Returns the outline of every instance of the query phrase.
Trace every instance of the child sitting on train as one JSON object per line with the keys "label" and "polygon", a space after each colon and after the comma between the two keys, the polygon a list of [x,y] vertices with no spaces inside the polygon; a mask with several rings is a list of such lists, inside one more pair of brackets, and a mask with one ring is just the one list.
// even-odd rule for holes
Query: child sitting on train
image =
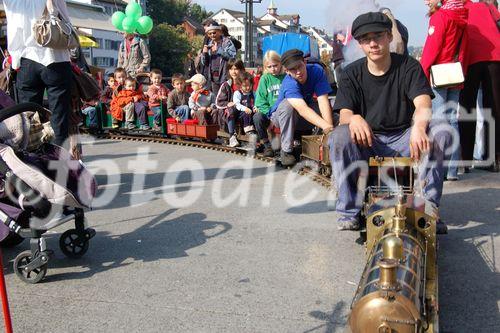
{"label": "child sitting on train", "polygon": [[113,96],[113,93],[117,86],[117,83],[115,79],[114,74],[110,74],[107,79],[107,84],[104,88],[101,93],[100,100],[102,107],[106,110],[108,110]]}
{"label": "child sitting on train", "polygon": [[[135,79],[131,77],[126,77],[123,88],[117,95],[113,97],[111,104],[111,111],[113,119],[119,121],[123,121],[123,116],[125,112],[125,127],[129,129],[133,129],[136,127],[134,123],[134,116],[137,115],[140,123],[140,129],[150,129],[147,117],[147,104],[144,100],[143,94],[137,90],[137,83]],[[115,128],[114,123],[113,126]]]}
{"label": "child sitting on train", "polygon": [[267,130],[270,124],[270,120],[268,114],[271,108],[276,103],[282,83],[286,75],[283,70],[281,63],[281,56],[276,52],[271,50],[266,52],[263,59],[264,71],[265,71],[261,78],[257,89],[255,93],[255,112],[253,116],[253,121],[257,131],[264,157],[274,157],[274,152],[270,143]]}
{"label": "child sitting on train", "polygon": [[147,94],[149,98],[149,106],[150,110],[154,113],[154,123],[155,127],[159,127],[161,124],[161,112],[162,106],[165,106],[168,95],[170,91],[166,86],[161,83],[162,79],[162,74],[161,70],[157,69],[152,69],[150,73],[151,84],[148,89]]}
{"label": "child sitting on train", "polygon": [[167,104],[168,113],[179,122],[189,119],[190,113],[190,109],[188,104],[190,95],[186,90],[186,83],[183,75],[178,73],[172,75],[172,84],[174,88],[168,95]]}
{"label": "child sitting on train", "polygon": [[[229,79],[222,84],[217,94],[216,100],[217,114],[217,123],[220,129],[224,130],[225,127],[231,113],[230,109],[234,107],[233,98],[233,94],[236,89],[237,91],[236,80],[241,72],[245,72],[245,68],[243,63],[241,60],[231,59],[227,63],[227,71],[229,74]],[[214,116],[215,119],[215,113]]]}
{"label": "child sitting on train", "polygon": [[230,108],[230,114],[227,123],[230,135],[229,146],[234,147],[240,146],[236,135],[236,121],[241,120],[243,125],[243,129],[246,134],[256,134],[252,119],[254,110],[254,103],[255,99],[253,91],[253,76],[246,72],[242,72],[235,81],[238,88],[233,95],[233,100],[234,108]]}
{"label": "child sitting on train", "polygon": [[188,104],[191,111],[191,117],[198,119],[198,123],[201,125],[205,125],[214,124],[215,121],[212,116],[212,111],[215,110],[215,95],[210,91],[206,87],[207,81],[205,77],[201,74],[195,74],[193,77],[186,81],[186,83],[190,83],[193,90],[190,96]]}
{"label": "child sitting on train", "polygon": [[[114,74],[115,82],[113,90],[112,97],[110,103],[110,112],[111,110],[111,105],[114,99],[118,96],[119,92],[123,89],[126,77],[126,72],[123,68],[119,67],[115,69]],[[114,117],[112,113],[112,128],[118,128],[120,127],[120,123],[123,119],[123,115],[121,115],[119,119]]]}

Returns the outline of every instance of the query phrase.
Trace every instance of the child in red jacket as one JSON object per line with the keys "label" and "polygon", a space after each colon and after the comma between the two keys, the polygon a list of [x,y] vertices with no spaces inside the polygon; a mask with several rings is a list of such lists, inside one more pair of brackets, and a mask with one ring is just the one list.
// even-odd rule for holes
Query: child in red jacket
{"label": "child in red jacket", "polygon": [[[143,98],[143,94],[137,90],[137,83],[135,79],[129,76],[125,81],[123,89],[114,96],[111,102],[111,111],[113,119],[120,121],[123,121],[123,115],[125,112],[125,128],[132,129],[136,127],[134,123],[134,116],[137,115],[140,123],[140,129],[150,129],[147,119],[147,104]],[[116,128],[114,122],[113,127]]]}

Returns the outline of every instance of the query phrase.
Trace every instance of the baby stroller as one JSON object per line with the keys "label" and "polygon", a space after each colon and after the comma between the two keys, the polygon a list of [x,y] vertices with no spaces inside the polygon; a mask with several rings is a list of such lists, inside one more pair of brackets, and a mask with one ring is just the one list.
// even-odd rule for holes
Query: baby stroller
{"label": "baby stroller", "polygon": [[[33,284],[42,280],[47,273],[47,264],[53,252],[47,249],[46,240],[42,237],[47,231],[71,220],[75,220],[75,228],[65,231],[60,237],[59,243],[61,251],[67,256],[73,258],[81,257],[87,252],[90,240],[95,234],[95,230],[84,226],[84,208],[89,208],[96,191],[97,185],[94,177],[79,160],[73,160],[65,149],[48,143],[41,143],[34,149],[26,150],[29,139],[29,127],[26,114],[30,111],[42,113],[46,110],[34,103],[21,103],[0,110],[0,222],[0,240],[2,246],[15,246],[25,238],[30,238],[30,250],[19,253],[14,261],[14,272],[22,281]],[[18,139],[14,145],[10,136],[6,138],[5,133],[9,133],[8,119],[17,117],[21,124],[16,129],[18,133],[21,127],[24,138]]]}

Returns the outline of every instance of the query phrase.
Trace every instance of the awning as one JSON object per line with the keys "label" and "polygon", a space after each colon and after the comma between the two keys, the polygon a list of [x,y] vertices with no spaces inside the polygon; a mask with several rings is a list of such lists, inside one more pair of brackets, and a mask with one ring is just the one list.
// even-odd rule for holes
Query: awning
{"label": "awning", "polygon": [[84,48],[91,47],[99,47],[99,45],[97,42],[90,38],[86,36],[79,35],[79,40],[80,46]]}
{"label": "awning", "polygon": [[107,15],[100,6],[96,6],[80,3],[71,2],[67,2],[67,7],[71,22],[75,27],[84,28],[103,30],[110,31],[119,31],[111,24],[111,16]]}

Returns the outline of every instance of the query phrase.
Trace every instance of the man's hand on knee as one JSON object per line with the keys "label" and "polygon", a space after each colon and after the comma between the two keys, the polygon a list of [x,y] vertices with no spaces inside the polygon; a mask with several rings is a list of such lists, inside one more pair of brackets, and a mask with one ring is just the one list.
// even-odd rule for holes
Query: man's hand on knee
{"label": "man's hand on knee", "polygon": [[422,126],[414,125],[411,130],[410,143],[410,148],[411,158],[415,160],[419,160],[423,153],[430,151],[430,140],[426,132],[426,126]]}
{"label": "man's hand on knee", "polygon": [[364,118],[359,115],[353,115],[350,119],[349,125],[349,129],[351,134],[351,138],[354,143],[368,147],[371,147],[373,143],[373,134],[371,128]]}

